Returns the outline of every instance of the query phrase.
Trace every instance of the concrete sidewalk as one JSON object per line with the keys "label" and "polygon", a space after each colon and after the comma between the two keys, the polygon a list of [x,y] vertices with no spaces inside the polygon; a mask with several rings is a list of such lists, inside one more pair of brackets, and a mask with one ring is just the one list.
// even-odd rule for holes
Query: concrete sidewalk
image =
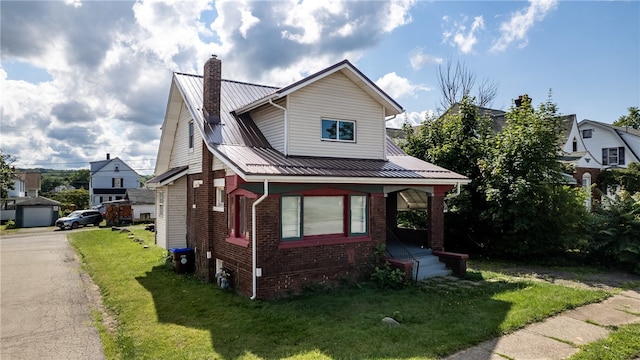
{"label": "concrete sidewalk", "polygon": [[490,340],[446,358],[448,360],[494,360],[514,359],[518,360],[531,359],[566,359],[579,351],[578,346],[586,344],[608,336],[609,331],[606,326],[616,326],[640,322],[640,290],[627,290],[600,303],[591,304],[569,311],[535,324],[530,325],[514,333]]}

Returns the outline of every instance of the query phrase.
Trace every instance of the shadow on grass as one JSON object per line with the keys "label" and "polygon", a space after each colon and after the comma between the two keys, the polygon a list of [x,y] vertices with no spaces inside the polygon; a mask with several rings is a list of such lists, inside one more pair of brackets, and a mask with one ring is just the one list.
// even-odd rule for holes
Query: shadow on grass
{"label": "shadow on grass", "polygon": [[[525,286],[521,283],[493,282],[470,288],[436,288],[417,286],[397,291],[384,291],[366,286],[329,291],[321,291],[292,298],[274,301],[253,301],[219,289],[190,277],[177,275],[165,266],[156,266],[144,276],[135,278],[152,295],[159,322],[209,331],[214,351],[228,360],[251,354],[264,359],[278,359],[288,357],[316,358],[320,356],[361,359],[388,358],[442,357],[498,335],[502,332],[500,326],[511,307],[509,302],[491,299],[497,293],[516,290]],[[391,327],[381,322],[384,316],[394,317],[402,323],[400,327]]]}

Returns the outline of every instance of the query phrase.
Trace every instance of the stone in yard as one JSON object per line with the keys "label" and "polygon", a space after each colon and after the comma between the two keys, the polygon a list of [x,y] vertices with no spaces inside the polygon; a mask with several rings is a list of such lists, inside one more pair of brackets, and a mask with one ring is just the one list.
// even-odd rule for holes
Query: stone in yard
{"label": "stone in yard", "polygon": [[390,317],[386,317],[382,319],[382,322],[389,325],[389,326],[394,327],[400,326],[400,323],[394,319]]}

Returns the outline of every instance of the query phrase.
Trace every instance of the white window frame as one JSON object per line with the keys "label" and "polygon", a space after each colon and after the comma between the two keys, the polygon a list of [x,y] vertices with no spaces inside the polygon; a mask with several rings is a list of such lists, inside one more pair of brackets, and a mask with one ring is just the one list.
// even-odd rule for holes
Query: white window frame
{"label": "white window frame", "polygon": [[226,195],[225,188],[225,178],[218,178],[214,180],[214,185],[216,193],[215,194],[216,199],[216,203],[213,207],[213,211],[220,212],[224,212],[224,208]]}
{"label": "white window frame", "polygon": [[192,119],[188,124],[188,141],[189,153],[193,153],[194,149],[194,141],[195,143],[194,135],[195,131],[194,127],[194,123]]}
{"label": "white window frame", "polygon": [[[350,120],[335,119],[327,118],[321,118],[321,137],[322,141],[334,141],[339,142],[356,143],[356,121]],[[339,131],[341,123],[351,123],[353,127],[352,139],[341,139],[340,136],[340,131]],[[337,131],[335,139],[327,137],[325,137],[324,127],[323,125],[325,121],[330,122],[335,122]]]}
{"label": "white window frame", "polygon": [[164,191],[160,190],[157,191],[158,207],[158,217],[163,218],[164,216]]}
{"label": "white window frame", "polygon": [[593,134],[593,129],[583,129],[581,134],[583,139],[588,138],[592,138]]}

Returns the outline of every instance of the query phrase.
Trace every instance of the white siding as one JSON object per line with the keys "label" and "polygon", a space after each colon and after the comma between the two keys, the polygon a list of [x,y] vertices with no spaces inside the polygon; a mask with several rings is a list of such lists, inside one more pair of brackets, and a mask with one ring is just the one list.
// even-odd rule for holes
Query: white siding
{"label": "white siding", "polygon": [[[168,187],[166,186],[156,188],[156,213],[157,215],[155,223],[155,229],[156,243],[160,248],[168,249],[167,244],[167,235],[166,200],[161,204],[159,200],[159,194],[163,192],[163,198],[166,199],[167,195]],[[160,205],[162,205],[162,209],[160,209]]]}
{"label": "white siding", "polygon": [[[598,163],[602,164],[602,148],[612,148],[625,147],[625,164],[617,166],[623,167],[627,167],[628,163],[631,162],[634,157],[621,139],[612,129],[604,127],[591,123],[584,123],[579,126],[580,131],[588,129],[592,129],[592,138],[583,138],[584,145],[587,149],[596,159]],[[606,169],[610,165],[603,165]]]}
{"label": "white siding", "polygon": [[193,120],[189,111],[185,104],[183,102],[181,109],[172,151],[169,168],[172,168],[186,165],[190,166],[188,172],[192,174],[201,172],[202,164],[202,149],[203,145],[201,133],[198,129],[198,124],[194,124],[194,146],[191,152],[189,148],[189,123]]}
{"label": "white siding", "polygon": [[139,204],[135,205],[132,205],[133,217],[135,220],[140,219],[140,215],[143,213],[148,213],[150,214],[150,218],[155,218],[155,204]]}
{"label": "white siding", "polygon": [[166,199],[168,203],[166,206],[167,232],[168,248],[181,248],[186,247],[186,232],[187,196],[187,177],[185,176],[174,182],[174,185],[170,186]]}
{"label": "white siding", "polygon": [[[281,152],[284,152],[284,111],[270,104],[263,106],[256,110],[251,112],[250,115],[262,133],[269,142],[272,147]],[[282,100],[274,103],[283,107],[286,107],[286,102]]]}
{"label": "white siding", "polygon": [[[289,111],[289,155],[340,157],[378,159],[384,159],[385,130],[384,126],[383,107],[339,71],[329,76],[305,87],[289,95],[288,107]],[[345,142],[321,141],[321,122],[322,118],[336,120],[345,120],[356,121],[356,143]]]}
{"label": "white siding", "polygon": [[187,178],[185,176],[173,182],[175,184],[164,187],[158,188],[157,191],[164,191],[164,214],[157,213],[156,224],[156,239],[157,245],[165,249],[186,247],[186,229],[187,193]]}

